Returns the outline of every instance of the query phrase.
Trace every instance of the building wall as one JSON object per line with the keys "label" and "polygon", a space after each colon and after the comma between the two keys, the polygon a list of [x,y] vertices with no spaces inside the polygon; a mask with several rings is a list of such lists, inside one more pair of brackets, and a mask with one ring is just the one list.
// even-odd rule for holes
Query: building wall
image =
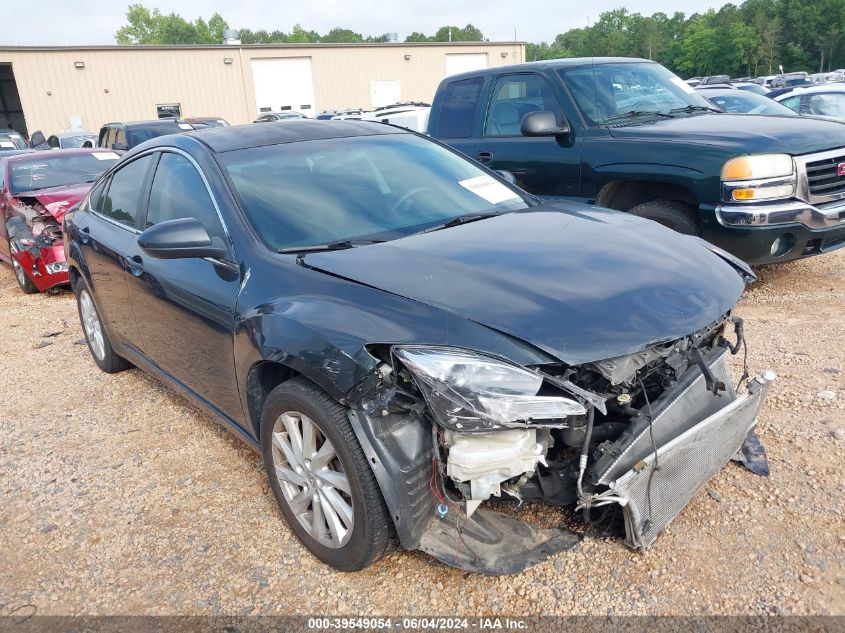
{"label": "building wall", "polygon": [[[519,63],[524,60],[524,43],[479,43],[431,44],[235,46],[187,47],[0,48],[0,64],[12,63],[29,133],[39,129],[47,133],[68,129],[70,116],[80,116],[84,129],[96,131],[104,122],[156,118],[156,104],[181,103],[183,116],[220,116],[234,124],[251,122],[257,114],[250,62],[252,58],[275,57],[311,57],[316,110],[351,107],[370,107],[370,80],[400,80],[402,101],[430,101],[440,80],[445,76],[446,55],[457,53],[486,53],[488,67]],[[84,62],[84,68],[75,68],[75,62]]]}

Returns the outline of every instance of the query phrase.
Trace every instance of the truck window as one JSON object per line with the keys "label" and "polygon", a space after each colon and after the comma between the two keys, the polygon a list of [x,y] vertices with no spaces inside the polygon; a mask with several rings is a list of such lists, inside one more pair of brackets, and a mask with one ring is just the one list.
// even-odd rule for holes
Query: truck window
{"label": "truck window", "polygon": [[485,123],[484,136],[519,136],[521,132],[521,121],[526,114],[536,111],[550,111],[555,113],[559,120],[562,114],[560,106],[547,81],[542,76],[531,74],[514,74],[500,76],[495,87]]}
{"label": "truck window", "polygon": [[436,136],[442,138],[467,138],[472,136],[476,113],[483,83],[482,77],[451,82],[445,87],[438,123],[438,130]]}

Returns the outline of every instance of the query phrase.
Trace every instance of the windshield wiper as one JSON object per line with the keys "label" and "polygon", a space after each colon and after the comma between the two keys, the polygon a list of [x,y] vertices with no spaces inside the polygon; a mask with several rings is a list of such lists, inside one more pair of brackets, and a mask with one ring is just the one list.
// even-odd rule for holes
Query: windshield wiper
{"label": "windshield wiper", "polygon": [[687,106],[675,108],[669,110],[670,113],[690,113],[698,111],[718,112],[721,113],[721,111],[716,108],[708,106],[696,105],[687,105]]}
{"label": "windshield wiper", "polygon": [[666,118],[675,118],[671,115],[660,111],[646,110],[631,110],[627,112],[613,115],[604,120],[604,123],[610,122],[616,120],[638,116],[658,116]]}
{"label": "windshield wiper", "polygon": [[369,240],[355,239],[353,240],[343,240],[322,244],[309,245],[296,247],[288,247],[276,249],[276,252],[281,254],[292,253],[300,253],[326,251],[343,250],[365,245],[382,243],[387,240]]}
{"label": "windshield wiper", "polygon": [[445,222],[428,228],[412,235],[422,234],[445,229],[496,216],[501,214],[503,212],[485,212],[481,213],[477,213],[467,214],[455,217]]}

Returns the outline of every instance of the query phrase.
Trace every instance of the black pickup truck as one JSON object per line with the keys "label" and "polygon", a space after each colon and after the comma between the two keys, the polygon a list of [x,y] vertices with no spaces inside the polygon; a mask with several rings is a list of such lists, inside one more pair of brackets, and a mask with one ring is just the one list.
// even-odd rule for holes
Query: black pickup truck
{"label": "black pickup truck", "polygon": [[845,124],[805,117],[788,117],[722,113],[664,67],[644,59],[616,58],[584,58],[548,61],[486,69],[448,77],[438,87],[430,115],[427,133],[493,169],[512,172],[523,189],[543,197],[567,197],[649,218],[684,233],[698,235],[753,264],[780,262],[822,253],[845,246]]}

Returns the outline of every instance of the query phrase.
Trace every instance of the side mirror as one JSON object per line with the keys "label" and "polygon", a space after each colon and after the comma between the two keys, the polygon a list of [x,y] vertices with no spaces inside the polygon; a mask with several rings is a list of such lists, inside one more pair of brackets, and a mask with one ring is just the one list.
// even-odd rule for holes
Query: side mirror
{"label": "side mirror", "polygon": [[117,151],[126,151],[128,148],[126,144],[117,142],[116,143],[112,143],[111,148],[112,150]]}
{"label": "side mirror", "polygon": [[535,111],[527,114],[523,117],[521,124],[521,134],[528,137],[551,136],[569,136],[571,132],[569,124],[565,120],[559,124],[555,113],[548,111]]}
{"label": "side mirror", "polygon": [[197,220],[192,218],[186,218],[162,222],[147,229],[138,237],[138,244],[145,252],[154,257],[162,259],[201,258],[224,258],[227,254],[227,250],[218,238],[210,237],[204,226]]}
{"label": "side mirror", "polygon": [[513,173],[509,171],[503,170],[495,170],[498,175],[511,184],[515,185],[517,184],[517,180]]}
{"label": "side mirror", "polygon": [[46,139],[41,131],[36,131],[31,135],[30,140],[30,145],[33,149],[37,149],[41,146],[47,146]]}

